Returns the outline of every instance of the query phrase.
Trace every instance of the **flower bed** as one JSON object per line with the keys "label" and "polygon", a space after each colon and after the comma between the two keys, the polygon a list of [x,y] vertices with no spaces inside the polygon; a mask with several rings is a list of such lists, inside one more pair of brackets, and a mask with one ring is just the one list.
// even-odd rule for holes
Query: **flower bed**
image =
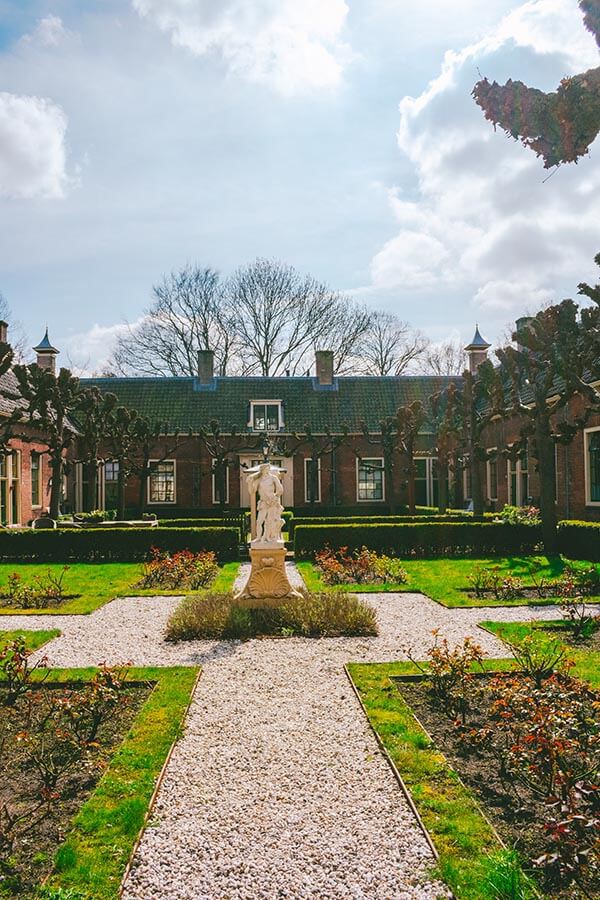
{"label": "flower bed", "polygon": [[51,867],[54,852],[62,841],[66,827],[96,785],[114,748],[128,730],[137,712],[149,694],[151,686],[125,684],[118,669],[100,668],[88,684],[58,686],[39,679],[41,662],[30,668],[24,641],[21,637],[8,644],[0,654],[0,892],[9,896],[28,896]]}
{"label": "flower bed", "polygon": [[390,583],[401,584],[406,583],[408,576],[400,560],[384,555],[380,555],[364,547],[349,554],[347,547],[342,547],[336,550],[327,547],[315,555],[315,564],[318,569],[322,579],[327,585],[353,584],[381,584]]}
{"label": "flower bed", "polygon": [[150,560],[142,564],[142,577],[135,587],[146,589],[155,588],[171,590],[180,588],[186,590],[198,590],[209,586],[217,576],[219,569],[215,552],[209,551],[196,553],[186,550],[171,553],[152,546]]}
{"label": "flower bed", "polygon": [[516,671],[474,675],[473,664],[481,663],[482,653],[468,638],[461,647],[452,648],[437,639],[428,654],[428,666],[415,662],[425,679],[396,679],[398,689],[448,760],[475,794],[506,844],[516,849],[525,867],[533,872],[537,881],[552,897],[570,899],[600,895],[600,844],[597,837],[600,824],[600,696],[587,684],[569,675],[564,646],[553,642],[541,646],[528,637],[512,647],[516,657]]}
{"label": "flower bed", "polygon": [[8,575],[6,587],[0,593],[0,607],[6,607],[24,609],[45,609],[59,606],[67,600],[75,599],[78,595],[74,593],[67,593],[65,578],[70,567],[65,565],[58,571],[53,571],[49,569],[44,573],[37,573],[26,580],[20,572],[12,572]]}

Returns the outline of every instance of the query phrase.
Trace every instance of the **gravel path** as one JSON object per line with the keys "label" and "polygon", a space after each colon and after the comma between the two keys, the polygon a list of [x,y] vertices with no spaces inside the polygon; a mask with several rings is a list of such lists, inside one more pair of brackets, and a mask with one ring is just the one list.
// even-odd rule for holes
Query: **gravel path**
{"label": "gravel path", "polygon": [[[166,644],[160,639],[167,617],[179,598],[128,598],[115,600],[89,616],[55,616],[50,623],[64,632],[43,650],[52,665],[73,666],[130,661],[138,665],[203,664],[203,673],[190,710],[185,735],[176,747],[160,792],[154,814],[140,845],[124,893],[125,900],[239,900],[259,898],[366,898],[430,900],[444,895],[442,886],[428,880],[433,857],[370,731],[342,668],[349,660],[386,661],[405,658],[407,646],[422,654],[431,643],[431,630],[437,628],[453,642],[472,634],[490,655],[507,655],[498,640],[476,626],[483,618],[510,621],[557,617],[556,607],[448,610],[418,594],[371,594],[365,596],[377,609],[381,634],[378,638],[302,639]],[[49,617],[3,617],[2,627],[48,628]],[[289,575],[298,584],[298,572],[291,566]]]}

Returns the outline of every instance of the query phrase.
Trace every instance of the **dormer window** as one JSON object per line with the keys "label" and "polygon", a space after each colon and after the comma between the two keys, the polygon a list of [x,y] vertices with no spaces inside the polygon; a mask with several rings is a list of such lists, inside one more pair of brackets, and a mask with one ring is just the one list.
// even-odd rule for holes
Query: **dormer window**
{"label": "dormer window", "polygon": [[282,401],[251,401],[251,412],[249,426],[254,432],[277,432],[283,427],[282,405]]}

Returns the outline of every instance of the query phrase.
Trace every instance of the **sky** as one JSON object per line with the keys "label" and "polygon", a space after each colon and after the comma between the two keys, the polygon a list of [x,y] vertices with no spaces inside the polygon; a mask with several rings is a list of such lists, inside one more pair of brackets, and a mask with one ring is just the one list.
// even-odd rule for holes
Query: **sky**
{"label": "sky", "polygon": [[554,90],[561,78],[599,64],[595,40],[584,30],[576,0],[452,0],[128,0],[0,0],[0,289],[34,345],[48,326],[61,362],[86,372],[103,367],[124,324],[138,322],[151,301],[151,288],[166,273],[190,263],[216,268],[226,275],[259,256],[281,260],[376,308],[390,309],[435,340],[471,340],[476,321],[488,341],[500,341],[510,321],[551,301],[575,295],[578,282],[598,280],[593,258],[599,250],[600,143],[578,165],[562,166],[550,176],[533,153],[488,124],[469,94],[481,74],[504,83],[509,76],[545,90]]}

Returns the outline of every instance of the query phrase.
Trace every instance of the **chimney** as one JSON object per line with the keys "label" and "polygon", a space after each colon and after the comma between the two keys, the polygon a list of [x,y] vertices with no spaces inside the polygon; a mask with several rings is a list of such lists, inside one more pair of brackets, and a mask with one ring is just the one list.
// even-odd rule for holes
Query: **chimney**
{"label": "chimney", "polygon": [[43,340],[37,346],[33,348],[37,355],[36,362],[39,367],[55,373],[56,367],[56,356],[60,353],[57,349],[53,347],[49,339],[48,332],[47,326]]}
{"label": "chimney", "polygon": [[519,338],[519,335],[528,330],[533,319],[533,316],[522,316],[516,320],[515,324],[516,326],[516,339],[517,347],[520,351],[527,352],[527,348],[522,344]]}
{"label": "chimney", "polygon": [[329,350],[317,350],[315,354],[316,364],[316,374],[319,385],[333,385],[333,351]]}
{"label": "chimney", "polygon": [[0,320],[0,342],[4,343],[8,343],[8,324],[6,321]]}
{"label": "chimney", "polygon": [[482,338],[477,325],[476,326],[476,331],[471,343],[464,348],[465,352],[468,354],[469,370],[472,374],[476,374],[479,367],[487,358],[488,352],[491,345]]}
{"label": "chimney", "polygon": [[207,385],[212,383],[214,375],[214,351],[207,349],[198,350],[198,377],[200,384]]}

